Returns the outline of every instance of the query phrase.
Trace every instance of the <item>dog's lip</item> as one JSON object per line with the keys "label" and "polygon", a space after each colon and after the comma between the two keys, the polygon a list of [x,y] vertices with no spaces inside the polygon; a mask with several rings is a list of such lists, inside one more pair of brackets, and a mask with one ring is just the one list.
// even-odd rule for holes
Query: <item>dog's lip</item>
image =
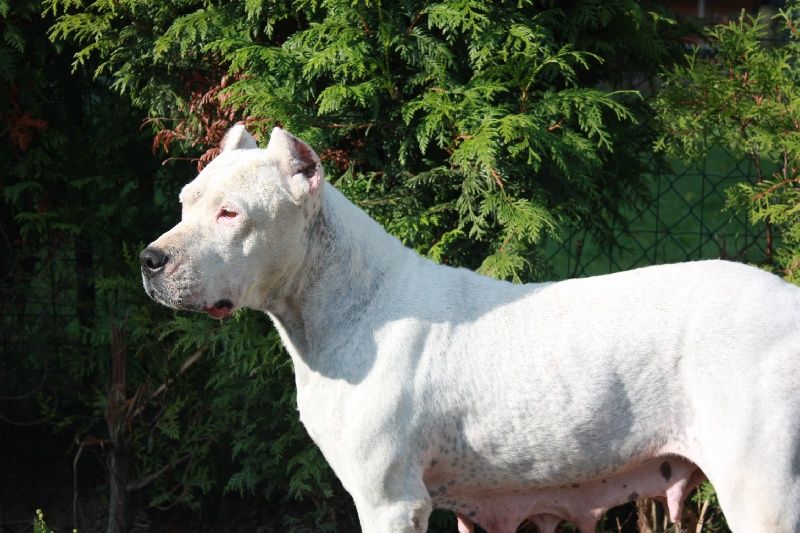
{"label": "dog's lip", "polygon": [[233,303],[229,300],[223,299],[218,301],[212,306],[207,308],[206,311],[208,314],[210,316],[217,319],[221,319],[231,315],[233,311]]}

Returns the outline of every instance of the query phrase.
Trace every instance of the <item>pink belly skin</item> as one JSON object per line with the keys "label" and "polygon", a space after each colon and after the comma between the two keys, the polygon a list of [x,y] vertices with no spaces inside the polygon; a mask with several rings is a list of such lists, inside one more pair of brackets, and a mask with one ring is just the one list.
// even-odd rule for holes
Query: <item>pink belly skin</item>
{"label": "pink belly skin", "polygon": [[501,489],[489,492],[453,487],[446,496],[434,500],[434,507],[458,509],[458,533],[470,533],[474,531],[473,523],[479,524],[490,533],[514,533],[519,525],[527,519],[538,526],[540,533],[553,533],[560,522],[567,521],[577,525],[582,533],[595,532],[596,523],[607,509],[642,498],[655,499],[666,506],[671,522],[680,521],[683,502],[689,492],[702,482],[704,476],[695,464],[681,457],[673,456],[660,456],[625,468],[608,476],[563,486],[532,489],[515,489],[505,492]]}

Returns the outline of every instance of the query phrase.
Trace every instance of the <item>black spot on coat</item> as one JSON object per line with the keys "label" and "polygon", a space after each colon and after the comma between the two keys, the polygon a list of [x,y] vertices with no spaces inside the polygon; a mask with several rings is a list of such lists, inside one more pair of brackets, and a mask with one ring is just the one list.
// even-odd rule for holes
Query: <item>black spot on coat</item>
{"label": "black spot on coat", "polygon": [[665,461],[660,465],[659,470],[661,475],[664,479],[665,480],[669,480],[671,477],[672,472],[671,471],[671,465],[666,461]]}

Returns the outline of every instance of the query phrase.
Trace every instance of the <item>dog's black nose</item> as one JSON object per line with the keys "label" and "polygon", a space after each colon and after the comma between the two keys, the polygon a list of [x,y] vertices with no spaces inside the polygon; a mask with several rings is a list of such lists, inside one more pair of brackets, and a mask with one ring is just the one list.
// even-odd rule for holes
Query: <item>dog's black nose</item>
{"label": "dog's black nose", "polygon": [[165,252],[155,247],[149,246],[142,251],[140,255],[140,262],[143,269],[153,273],[160,271],[168,261],[169,257]]}

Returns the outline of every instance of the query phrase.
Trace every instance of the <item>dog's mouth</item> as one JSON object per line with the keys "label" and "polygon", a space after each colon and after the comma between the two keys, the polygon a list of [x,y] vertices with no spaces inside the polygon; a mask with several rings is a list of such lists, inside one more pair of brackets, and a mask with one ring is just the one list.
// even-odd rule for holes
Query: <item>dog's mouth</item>
{"label": "dog's mouth", "polygon": [[233,310],[233,303],[229,300],[223,299],[218,301],[212,306],[207,308],[206,311],[208,314],[210,316],[217,319],[221,319],[231,315]]}
{"label": "dog's mouth", "polygon": [[174,309],[189,311],[196,311],[205,312],[210,316],[217,319],[222,319],[231,315],[234,309],[234,305],[232,301],[228,299],[219,299],[211,307],[204,303],[191,303],[195,298],[186,293],[181,292],[179,293],[168,291],[164,294],[160,288],[145,276],[143,276],[144,286],[146,292],[151,298],[160,303]]}

